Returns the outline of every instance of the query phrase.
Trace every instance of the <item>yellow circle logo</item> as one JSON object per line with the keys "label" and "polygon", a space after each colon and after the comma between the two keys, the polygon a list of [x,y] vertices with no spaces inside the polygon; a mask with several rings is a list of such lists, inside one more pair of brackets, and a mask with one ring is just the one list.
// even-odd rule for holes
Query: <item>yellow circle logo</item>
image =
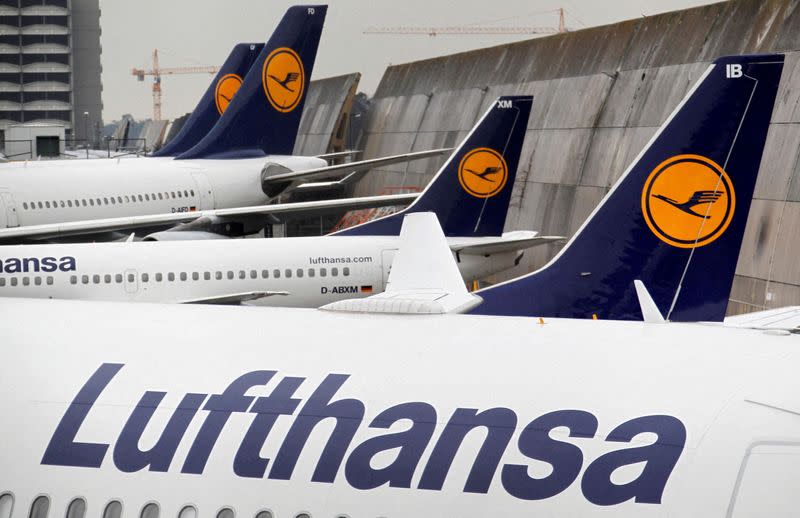
{"label": "yellow circle logo", "polygon": [[476,148],[465,155],[460,162],[458,170],[459,181],[464,190],[473,196],[480,198],[489,198],[499,193],[505,185],[508,177],[508,167],[502,155],[493,149],[487,148]]}
{"label": "yellow circle logo", "polygon": [[218,112],[221,116],[223,114],[236,93],[241,86],[243,81],[239,75],[235,74],[227,74],[220,79],[217,84],[215,90],[215,101]]}
{"label": "yellow circle logo", "polygon": [[305,79],[304,68],[299,56],[294,50],[284,47],[273,50],[264,61],[262,73],[262,82],[265,93],[271,105],[277,110],[284,113],[292,112],[298,105],[303,96]]}
{"label": "yellow circle logo", "polygon": [[671,245],[682,248],[693,248],[710,244],[724,233],[731,221],[735,210],[735,193],[730,178],[718,164],[703,156],[686,154],[673,157],[659,164],[650,175],[645,183],[641,198],[642,210],[647,225],[658,238]]}

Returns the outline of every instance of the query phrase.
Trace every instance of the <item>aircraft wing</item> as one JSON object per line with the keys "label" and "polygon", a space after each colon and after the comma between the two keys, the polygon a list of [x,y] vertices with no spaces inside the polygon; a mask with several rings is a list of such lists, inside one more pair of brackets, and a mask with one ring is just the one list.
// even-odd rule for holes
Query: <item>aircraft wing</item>
{"label": "aircraft wing", "polygon": [[367,170],[382,166],[438,156],[450,152],[453,148],[442,148],[433,150],[414,152],[373,159],[334,165],[318,168],[286,172],[262,177],[262,184],[266,186],[278,184],[284,184],[300,180],[313,180],[331,177],[340,174],[348,174]]}
{"label": "aircraft wing", "polygon": [[366,298],[341,300],[319,308],[328,311],[406,314],[430,314],[463,313],[479,305],[483,301],[480,297],[468,292],[437,218],[434,213],[423,212],[407,214],[402,223],[398,251],[393,261],[385,292]]}
{"label": "aircraft wing", "polygon": [[769,331],[786,332],[800,334],[800,306],[789,306],[786,307],[726,317],[723,324],[727,327],[754,329]]}
{"label": "aircraft wing", "polygon": [[289,292],[283,291],[251,291],[246,292],[223,295],[186,300],[179,303],[184,304],[202,304],[225,305],[237,305],[242,303],[259,299],[271,296],[277,296],[289,295]]}
{"label": "aircraft wing", "polygon": [[507,252],[522,250],[542,245],[564,241],[566,238],[562,236],[539,236],[537,232],[533,231],[514,231],[505,233],[499,237],[468,238],[451,243],[449,248],[454,252],[472,255],[486,255]]}
{"label": "aircraft wing", "polygon": [[18,242],[22,240],[41,240],[135,229],[174,225],[206,221],[213,224],[227,220],[234,220],[238,217],[281,215],[303,216],[341,210],[352,210],[397,205],[404,205],[412,202],[419,195],[416,193],[400,194],[291,203],[176,213],[79,221],[53,224],[35,225],[0,229],[0,242]]}

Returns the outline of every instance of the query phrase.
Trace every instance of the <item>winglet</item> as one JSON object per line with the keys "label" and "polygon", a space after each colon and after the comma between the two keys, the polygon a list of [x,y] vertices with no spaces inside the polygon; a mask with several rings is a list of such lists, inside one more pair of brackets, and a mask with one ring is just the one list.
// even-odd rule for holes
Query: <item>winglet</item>
{"label": "winglet", "polygon": [[422,314],[464,313],[481,303],[480,297],[470,294],[467,290],[435,213],[425,212],[408,214],[404,218],[400,234],[400,245],[392,265],[385,292],[365,299],[352,299],[335,302],[320,308],[331,311],[383,313]]}
{"label": "winglet", "polygon": [[663,316],[641,280],[638,279],[633,281],[644,321],[648,323],[658,323],[662,324],[666,322]]}

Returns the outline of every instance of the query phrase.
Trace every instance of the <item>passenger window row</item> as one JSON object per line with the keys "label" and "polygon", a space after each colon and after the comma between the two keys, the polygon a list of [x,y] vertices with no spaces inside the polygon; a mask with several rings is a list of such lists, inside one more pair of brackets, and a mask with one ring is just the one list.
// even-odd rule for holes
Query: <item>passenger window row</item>
{"label": "passenger window row", "polygon": [[29,210],[59,208],[64,208],[111,205],[174,199],[195,197],[195,193],[193,189],[189,190],[129,195],[114,196],[99,198],[90,198],[62,200],[50,200],[23,202],[23,210]]}
{"label": "passenger window row", "polygon": [[0,277],[0,288],[7,286],[7,285],[13,287],[17,286],[21,283],[22,286],[29,286],[32,284],[36,286],[40,286],[44,283],[51,287],[54,283],[54,276],[49,276],[45,277],[37,276],[32,277],[26,276],[21,277],[9,277],[8,279],[4,277]]}
{"label": "passenger window row", "polygon": [[[40,495],[33,500],[27,518],[47,518],[50,508],[50,498],[45,495]],[[66,518],[85,518],[87,509],[86,499],[78,497],[71,500],[67,507]],[[12,493],[0,493],[0,518],[11,518],[14,510],[14,497]],[[121,500],[115,499],[107,503],[103,510],[102,518],[122,518],[123,506]],[[160,518],[160,507],[158,503],[150,501],[144,504],[137,518]],[[177,518],[198,518],[198,511],[196,506],[189,504],[183,506],[177,514]],[[235,511],[230,507],[223,507],[216,512],[215,518],[235,518]],[[263,509],[255,513],[254,518],[275,518],[271,510]],[[309,512],[300,512],[293,515],[293,518],[312,518]],[[343,514],[338,514],[335,518],[349,518]]]}
{"label": "passenger window row", "polygon": [[[194,272],[169,272],[165,273],[159,272],[154,274],[142,273],[139,279],[142,283],[163,282],[188,281],[209,281],[213,280],[256,279],[281,278],[282,274],[286,278],[290,278],[294,275],[298,278],[302,278],[306,275],[311,278],[315,277],[318,273],[320,277],[328,277],[328,269],[320,268],[318,272],[315,268],[309,268],[305,270],[301,268],[295,270],[287,269],[238,270]],[[132,283],[137,282],[137,274],[131,273],[121,274],[116,274],[71,275],[70,284],[75,285],[79,283],[84,284],[121,284],[127,276],[127,282]],[[335,267],[330,269],[330,276],[338,277],[340,273],[339,268]],[[344,267],[341,271],[342,276],[350,276],[350,267]],[[4,279],[0,279],[1,284]]]}

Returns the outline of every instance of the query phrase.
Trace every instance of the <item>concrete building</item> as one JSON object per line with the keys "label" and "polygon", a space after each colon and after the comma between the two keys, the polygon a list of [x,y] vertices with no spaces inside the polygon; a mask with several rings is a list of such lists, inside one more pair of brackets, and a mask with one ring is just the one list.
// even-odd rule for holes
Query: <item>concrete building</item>
{"label": "concrete building", "polygon": [[0,133],[5,138],[5,130],[15,124],[32,122],[64,125],[68,138],[96,140],[101,123],[101,86],[99,0],[0,0]]}

